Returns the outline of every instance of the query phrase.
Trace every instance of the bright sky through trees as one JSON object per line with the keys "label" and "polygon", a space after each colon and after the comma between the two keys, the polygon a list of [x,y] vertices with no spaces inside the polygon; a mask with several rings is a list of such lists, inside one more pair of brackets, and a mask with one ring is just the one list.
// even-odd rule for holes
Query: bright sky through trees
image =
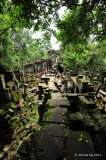
{"label": "bright sky through trees", "polygon": [[[60,42],[57,42],[57,40],[52,34],[51,38],[50,42],[51,40],[52,49],[59,50],[60,48]],[[66,7],[60,7],[62,8],[58,11],[60,19],[62,19],[62,17],[65,13],[66,9]],[[35,33],[31,36],[34,38],[41,38],[43,33],[45,32],[39,32],[39,31]],[[57,29],[52,23],[51,28],[56,30],[57,30]],[[31,31],[33,30],[32,28]]]}

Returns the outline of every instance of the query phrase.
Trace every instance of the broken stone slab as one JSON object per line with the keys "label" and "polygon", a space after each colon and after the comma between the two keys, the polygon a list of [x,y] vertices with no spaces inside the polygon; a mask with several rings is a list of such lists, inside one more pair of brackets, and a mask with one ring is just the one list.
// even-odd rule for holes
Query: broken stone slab
{"label": "broken stone slab", "polygon": [[84,115],[82,113],[78,112],[74,113],[70,113],[69,112],[68,117],[70,121],[75,121],[79,120],[83,121]]}
{"label": "broken stone slab", "polygon": [[44,89],[48,88],[48,85],[45,83],[38,83],[38,87],[42,87]]}
{"label": "broken stone slab", "polygon": [[57,108],[49,109],[48,110],[44,115],[43,122],[53,123],[64,124],[68,122],[66,122],[67,114],[67,109],[65,108],[61,108],[60,110],[57,106]]}
{"label": "broken stone slab", "polygon": [[57,137],[62,137],[66,138],[68,135],[69,130],[66,126],[65,124],[48,124],[50,125],[46,125],[44,128],[44,130],[48,130],[47,131],[50,136]]}
{"label": "broken stone slab", "polygon": [[101,95],[106,96],[106,92],[104,92],[104,91],[100,89],[99,92]]}
{"label": "broken stone slab", "polygon": [[38,135],[37,139],[35,136],[35,140],[37,145],[36,149],[37,147],[37,153],[39,160],[56,160],[61,158],[62,160],[63,154],[63,148],[65,148],[65,146],[66,138],[68,134],[67,128],[65,128],[63,124],[62,126],[59,124],[48,124],[50,125],[46,125],[38,134]]}
{"label": "broken stone slab", "polygon": [[51,92],[51,98],[54,99],[59,99],[63,98],[61,93],[59,92],[53,93],[55,92]]}
{"label": "broken stone slab", "polygon": [[[44,132],[47,134],[45,134],[40,137],[41,136],[38,137],[39,141],[35,142],[37,143],[37,156],[39,159],[40,160],[56,160],[57,158],[56,152],[57,154],[56,149],[56,145],[55,147],[53,137],[49,136],[47,132]],[[59,150],[59,146],[58,149],[58,153],[60,153]]]}
{"label": "broken stone slab", "polygon": [[30,155],[30,151],[29,153],[30,149],[30,145],[29,141],[25,140],[24,141],[20,141],[18,146],[17,149],[17,153],[21,154],[19,155],[24,155],[25,156]]}
{"label": "broken stone slab", "polygon": [[91,138],[89,133],[84,131],[70,131],[70,132],[67,139],[67,159],[69,159],[69,160],[78,158],[78,160],[97,160],[98,158],[99,157],[93,155],[96,153],[96,152],[94,148],[94,146]]}
{"label": "broken stone slab", "polygon": [[51,107],[49,108],[56,107],[60,107],[58,106],[63,107],[70,107],[70,104],[68,100],[56,99],[49,99],[46,104],[46,106]]}
{"label": "broken stone slab", "polygon": [[15,102],[19,102],[19,100],[23,99],[23,90],[21,88],[20,90],[16,92],[14,90],[12,93],[13,101]]}
{"label": "broken stone slab", "polygon": [[10,88],[4,88],[3,92],[1,96],[3,101],[8,102],[10,102],[12,97],[11,98]]}
{"label": "broken stone slab", "polygon": [[86,113],[87,113],[87,110],[90,109],[94,109],[95,108],[95,104],[94,101],[90,100],[89,100],[84,96],[80,96],[78,97],[79,99],[78,107],[81,112]]}
{"label": "broken stone slab", "polygon": [[56,86],[55,87],[54,82],[50,81],[49,83],[48,81],[48,86],[51,91],[58,92],[58,90]]}
{"label": "broken stone slab", "polygon": [[85,93],[87,93],[89,85],[88,86],[89,83],[86,79],[82,78],[75,77],[71,77],[72,82],[73,80],[74,92]]}
{"label": "broken stone slab", "polygon": [[106,158],[106,148],[105,150],[106,146],[106,137],[105,139],[106,133],[106,129],[104,132],[102,129],[102,132],[95,135],[94,140],[95,147],[96,151],[98,154],[98,158],[103,159],[101,160],[105,160]]}
{"label": "broken stone slab", "polygon": [[94,105],[95,104],[93,100],[92,99],[88,99],[84,96],[80,96],[77,98],[81,99],[79,100],[86,104],[90,105]]}
{"label": "broken stone slab", "polygon": [[77,97],[83,95],[79,93],[64,93],[64,96],[69,97]]}

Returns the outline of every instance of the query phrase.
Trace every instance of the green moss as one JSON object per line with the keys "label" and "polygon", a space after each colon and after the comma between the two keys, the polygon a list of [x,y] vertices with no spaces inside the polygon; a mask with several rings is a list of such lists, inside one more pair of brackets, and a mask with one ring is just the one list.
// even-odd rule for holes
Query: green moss
{"label": "green moss", "polygon": [[4,109],[0,109],[0,115],[2,115],[6,112],[5,111]]}
{"label": "green moss", "polygon": [[23,98],[23,91],[21,90],[17,92],[14,91],[12,94],[14,102],[19,102],[19,100]]}
{"label": "green moss", "polygon": [[9,106],[14,109],[16,108],[16,105],[12,102],[10,102]]}
{"label": "green moss", "polygon": [[12,81],[11,81],[7,83],[7,85],[10,89],[11,88],[14,86],[14,82]]}

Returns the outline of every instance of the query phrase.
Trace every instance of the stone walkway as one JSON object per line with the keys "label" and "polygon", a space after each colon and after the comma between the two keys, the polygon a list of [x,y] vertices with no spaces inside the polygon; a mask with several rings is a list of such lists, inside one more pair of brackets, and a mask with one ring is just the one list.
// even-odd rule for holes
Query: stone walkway
{"label": "stone walkway", "polygon": [[63,97],[61,93],[59,92],[54,83],[54,77],[51,77],[48,83],[48,87],[51,91],[51,99],[48,99],[47,103],[46,101],[46,106],[47,110],[44,115],[43,118],[42,123],[43,127],[38,136],[37,147],[38,156],[39,160],[86,160],[95,160],[98,158],[91,155],[95,153],[92,141],[89,134],[86,132],[85,134],[85,131],[72,131],[68,128],[67,123],[68,125],[67,118],[68,108],[71,107],[67,97]]}

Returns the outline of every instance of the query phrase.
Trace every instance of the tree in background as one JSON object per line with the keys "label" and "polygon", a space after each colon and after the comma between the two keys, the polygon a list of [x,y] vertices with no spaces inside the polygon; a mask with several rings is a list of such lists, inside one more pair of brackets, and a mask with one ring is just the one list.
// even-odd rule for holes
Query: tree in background
{"label": "tree in background", "polygon": [[[83,1],[78,5],[80,6],[74,6],[74,8],[71,8],[63,18],[57,26],[59,30],[57,37],[58,40],[61,41],[61,49],[64,50],[64,62],[66,69],[75,69],[88,68],[93,71],[91,72],[93,73],[100,72],[106,69],[105,67],[105,63],[104,59],[105,55],[105,48],[106,48],[104,44],[106,43],[105,38],[106,32],[105,34],[106,13],[104,10],[100,10],[102,6],[104,8],[106,7],[106,3],[103,0],[99,1],[99,0],[92,3],[91,2],[93,1]],[[93,41],[92,42],[92,43],[89,42]]]}
{"label": "tree in background", "polygon": [[23,16],[22,10],[24,6],[16,4],[11,0],[3,0],[1,4],[2,7],[0,9],[1,9],[0,20],[0,67],[6,69],[13,69],[17,68],[22,67],[22,66],[24,62],[24,65],[30,62],[34,62],[34,60],[44,58],[46,57],[46,53],[50,48],[50,38],[48,38],[47,33],[46,31],[45,35],[47,35],[41,38],[43,39],[33,39],[32,36],[33,33],[27,29],[24,28],[26,27],[31,28],[32,26],[32,22],[31,18],[29,23],[28,20],[24,15]]}
{"label": "tree in background", "polygon": [[32,36],[33,33],[27,29],[23,29],[15,28],[7,31],[1,36],[0,55],[1,56],[0,60],[0,64],[3,68],[8,69],[13,69],[22,68],[22,66],[27,64],[31,62],[33,62],[37,59],[39,59],[46,58],[46,54],[47,50],[49,50],[50,45],[49,44],[48,45],[49,41],[37,39],[33,39]]}
{"label": "tree in background", "polygon": [[[63,48],[66,49],[66,45],[73,45],[77,46],[78,43],[82,45],[82,44],[87,45],[88,41],[88,39],[91,34],[95,36],[95,41],[100,41],[105,39],[106,32],[105,28],[106,24],[106,4],[105,0],[73,0],[68,1],[68,0],[36,0],[32,0],[28,1],[24,0],[1,0],[0,7],[0,18],[1,22],[0,27],[0,35],[5,37],[1,37],[2,40],[1,45],[2,50],[3,48],[3,38],[6,40],[6,35],[8,38],[8,34],[4,35],[10,31],[15,28],[30,28],[33,26],[35,31],[39,30],[42,31],[46,30],[46,34],[49,38],[51,30],[50,25],[54,20],[58,27],[61,31],[59,38],[59,39],[62,43]],[[60,21],[58,13],[58,11],[62,6],[66,6],[69,11],[69,12],[62,21]],[[5,61],[6,63],[11,60],[7,60],[9,59],[13,59],[9,56],[6,60],[6,56]],[[6,55],[7,52],[2,51],[2,55]],[[13,46],[13,43],[9,41],[9,38],[7,41],[12,44]],[[26,45],[25,48],[29,48]],[[84,47],[84,51],[86,47],[87,46]],[[8,50],[8,54],[10,54],[9,52]],[[76,54],[78,54],[75,50]],[[71,46],[72,48],[75,47]],[[6,41],[5,42],[6,45]]]}
{"label": "tree in background", "polygon": [[106,70],[106,49],[105,44],[106,46],[106,41],[103,41],[98,47],[98,44],[89,44],[86,46],[82,44],[81,46],[81,44],[73,45],[67,45],[64,51],[64,52],[63,56],[65,69],[69,71],[70,70],[75,70],[80,71],[82,69],[89,70],[91,74],[94,74],[101,73],[101,72]]}

